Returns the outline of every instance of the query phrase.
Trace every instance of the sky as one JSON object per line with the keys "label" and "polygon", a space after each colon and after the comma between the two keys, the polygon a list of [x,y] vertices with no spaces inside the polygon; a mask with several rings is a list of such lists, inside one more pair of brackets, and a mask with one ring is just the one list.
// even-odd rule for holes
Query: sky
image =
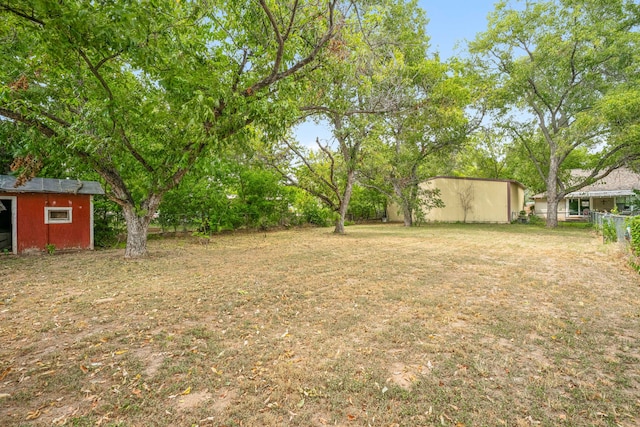
{"label": "sky", "polygon": [[494,10],[494,5],[498,0],[419,0],[420,7],[426,11],[429,22],[427,26],[427,32],[431,39],[431,50],[440,52],[442,60],[447,59],[455,53],[454,47],[459,41],[461,50],[465,47],[465,40],[472,41],[477,33],[486,30],[488,13]]}
{"label": "sky", "polygon": [[[474,39],[476,34],[486,30],[488,13],[494,10],[494,5],[498,0],[419,0],[419,6],[426,11],[429,22],[427,26],[427,33],[430,37],[430,53],[439,52],[441,60],[445,60],[457,53],[462,52],[465,48],[466,42]],[[301,143],[309,146],[313,145],[317,136],[322,140],[330,139],[330,134],[326,127],[308,122],[296,127],[296,136]],[[455,44],[459,44],[457,50]]]}

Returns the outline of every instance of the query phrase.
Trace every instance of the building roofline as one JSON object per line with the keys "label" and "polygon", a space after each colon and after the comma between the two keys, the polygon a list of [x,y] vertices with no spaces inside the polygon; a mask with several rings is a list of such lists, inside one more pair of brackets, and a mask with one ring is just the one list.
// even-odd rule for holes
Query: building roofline
{"label": "building roofline", "polygon": [[[597,198],[614,197],[634,196],[637,194],[632,190],[601,190],[599,191],[576,191],[568,194],[563,197],[563,199],[576,198],[580,198],[593,197]],[[540,193],[533,196],[532,195],[532,199],[546,199],[547,197],[546,193]]]}
{"label": "building roofline", "polygon": [[[640,190],[640,174],[626,167],[621,167],[611,171],[608,175],[565,195],[564,199],[575,197],[606,197],[630,195],[634,194],[634,190]],[[583,169],[571,169],[571,177],[583,176],[591,173],[587,170]],[[531,197],[535,199],[547,198],[547,192],[542,192]]]}
{"label": "building roofline", "polygon": [[506,179],[484,178],[473,177],[469,177],[449,176],[441,175],[437,176],[431,177],[425,180],[425,182],[437,179],[454,179],[465,180],[480,181],[495,182],[499,182],[512,183],[521,186],[523,189],[526,188],[523,184],[515,180]]}
{"label": "building roofline", "polygon": [[93,181],[88,181],[65,179],[39,178],[34,178],[21,185],[16,187],[16,177],[8,175],[0,175],[0,192],[11,193],[37,193],[70,194],[104,195],[105,192],[100,183]]}

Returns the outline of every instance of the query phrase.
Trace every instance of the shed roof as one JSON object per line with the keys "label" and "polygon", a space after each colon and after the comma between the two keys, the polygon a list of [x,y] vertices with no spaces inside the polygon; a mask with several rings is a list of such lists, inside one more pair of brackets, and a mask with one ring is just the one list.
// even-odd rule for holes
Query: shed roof
{"label": "shed roof", "polygon": [[[609,175],[586,186],[574,192],[567,194],[566,198],[577,197],[605,197],[628,196],[635,195],[634,190],[640,190],[640,174],[637,173],[627,168],[619,168],[612,171]],[[591,171],[580,169],[573,169],[570,176],[575,180],[588,177]],[[545,198],[547,193],[539,193],[532,198]]]}
{"label": "shed roof", "polygon": [[0,192],[23,193],[42,193],[83,194],[100,195],[105,194],[104,190],[98,181],[86,181],[66,179],[34,178],[20,186],[16,187],[16,177],[7,175],[0,175]]}

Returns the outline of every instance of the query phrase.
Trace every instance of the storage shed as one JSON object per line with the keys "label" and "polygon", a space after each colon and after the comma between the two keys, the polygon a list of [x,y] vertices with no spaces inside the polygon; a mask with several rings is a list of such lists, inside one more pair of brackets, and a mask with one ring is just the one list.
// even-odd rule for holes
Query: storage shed
{"label": "storage shed", "polygon": [[56,250],[75,249],[94,249],[93,225],[93,195],[105,194],[99,182],[89,181],[35,178],[20,186],[15,186],[16,178],[12,176],[0,175],[0,251],[8,251],[15,254],[44,251],[51,248]]}
{"label": "storage shed", "polygon": [[[519,182],[511,180],[444,176],[436,176],[421,183],[420,187],[427,190],[439,190],[444,207],[434,208],[425,213],[426,221],[441,222],[499,223],[508,223],[516,219],[523,208],[525,187]],[[403,219],[397,206],[393,205],[388,208],[389,220],[394,221],[399,221]]]}

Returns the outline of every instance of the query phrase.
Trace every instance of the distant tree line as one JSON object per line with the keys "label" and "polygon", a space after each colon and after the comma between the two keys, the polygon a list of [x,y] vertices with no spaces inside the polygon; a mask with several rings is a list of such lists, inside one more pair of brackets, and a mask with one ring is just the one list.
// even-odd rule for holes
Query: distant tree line
{"label": "distant tree line", "polygon": [[[635,168],[640,156],[640,5],[631,0],[548,0],[510,6],[505,0],[497,3],[484,33],[478,34],[465,56],[444,61],[429,46],[428,19],[416,0],[338,0],[302,2],[284,0],[111,2],[11,0],[0,5],[0,170],[17,174],[21,182],[37,176],[97,179],[105,186],[108,201],[97,201],[98,236],[110,236],[124,224],[126,229],[126,257],[145,256],[149,226],[155,221],[165,229],[195,228],[205,233],[242,228],[260,229],[305,223],[334,226],[335,233],[344,233],[347,221],[378,217],[391,201],[398,206],[407,226],[428,209],[441,205],[437,192],[426,191],[419,185],[430,176],[446,174],[517,179],[536,192],[546,191],[549,202],[548,227],[557,226],[557,204],[562,198],[624,164]],[[327,140],[296,141],[295,126],[310,121],[324,125],[332,134]],[[569,181],[570,168],[588,168],[592,174],[580,182]]]}

